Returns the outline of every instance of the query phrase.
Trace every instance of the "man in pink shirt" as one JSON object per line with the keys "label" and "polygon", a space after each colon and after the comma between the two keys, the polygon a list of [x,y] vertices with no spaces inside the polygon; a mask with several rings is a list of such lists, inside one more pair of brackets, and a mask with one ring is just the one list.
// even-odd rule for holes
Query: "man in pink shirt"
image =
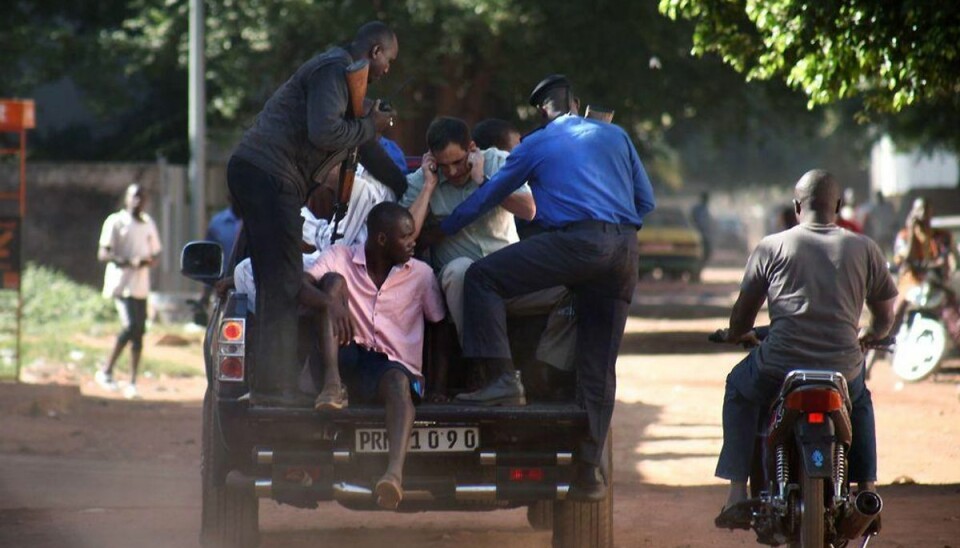
{"label": "man in pink shirt", "polygon": [[344,328],[322,318],[320,324],[324,371],[324,387],[314,404],[317,410],[343,408],[346,404],[341,383],[341,374],[353,401],[383,403],[386,407],[386,425],[389,447],[387,471],[376,484],[377,504],[386,509],[396,509],[402,498],[402,470],[415,415],[414,405],[423,396],[422,355],[424,332],[424,317],[431,322],[441,321],[445,315],[441,291],[432,270],[427,264],[412,258],[415,244],[413,218],[406,209],[393,202],[383,202],[372,209],[367,220],[368,238],[364,245],[347,246],[335,245],[323,253],[307,274],[333,299],[346,300],[354,328]]}

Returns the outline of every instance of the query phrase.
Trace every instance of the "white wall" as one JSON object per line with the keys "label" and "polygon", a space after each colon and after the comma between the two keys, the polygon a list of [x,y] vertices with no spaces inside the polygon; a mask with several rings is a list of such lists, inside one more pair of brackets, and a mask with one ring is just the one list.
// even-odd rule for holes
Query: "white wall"
{"label": "white wall", "polygon": [[888,196],[902,195],[913,189],[924,188],[956,188],[960,179],[960,166],[956,155],[942,150],[929,153],[916,150],[908,151],[899,151],[893,141],[885,135],[872,149],[870,173],[871,187],[874,191],[879,190]]}

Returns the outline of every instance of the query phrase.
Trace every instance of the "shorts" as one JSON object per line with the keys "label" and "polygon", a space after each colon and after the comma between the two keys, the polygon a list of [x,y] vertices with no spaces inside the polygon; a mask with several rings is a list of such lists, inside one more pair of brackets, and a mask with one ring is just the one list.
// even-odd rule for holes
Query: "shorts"
{"label": "shorts", "polygon": [[347,388],[351,403],[379,403],[379,383],[385,373],[392,369],[401,370],[409,380],[411,397],[415,405],[421,402],[423,394],[424,384],[422,379],[408,370],[403,364],[389,359],[386,354],[370,350],[353,342],[339,350],[339,366],[341,377]]}

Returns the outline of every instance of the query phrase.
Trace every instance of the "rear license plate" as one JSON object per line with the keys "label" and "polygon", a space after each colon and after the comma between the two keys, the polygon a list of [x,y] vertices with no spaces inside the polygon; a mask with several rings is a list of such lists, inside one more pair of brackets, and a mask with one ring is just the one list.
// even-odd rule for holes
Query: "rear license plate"
{"label": "rear license plate", "polygon": [[[471,452],[479,447],[479,429],[475,427],[420,427],[413,429],[408,448],[409,452]],[[356,429],[355,434],[355,445],[357,453],[385,453],[390,449],[385,429],[372,428],[374,429]]]}

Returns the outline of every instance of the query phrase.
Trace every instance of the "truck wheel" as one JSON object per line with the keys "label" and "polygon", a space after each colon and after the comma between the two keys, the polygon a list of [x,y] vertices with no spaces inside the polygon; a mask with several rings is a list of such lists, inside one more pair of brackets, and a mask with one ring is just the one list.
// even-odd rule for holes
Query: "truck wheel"
{"label": "truck wheel", "polygon": [[527,507],[527,520],[533,529],[540,531],[552,530],[554,522],[554,505],[553,501],[538,501]]}
{"label": "truck wheel", "polygon": [[613,548],[613,472],[612,449],[612,430],[607,439],[604,450],[606,465],[604,472],[608,483],[607,495],[603,501],[595,502],[559,501],[553,504],[554,509],[553,520],[553,548]]}
{"label": "truck wheel", "polygon": [[256,548],[259,544],[259,502],[252,490],[246,491],[228,488],[225,483],[225,475],[228,458],[227,450],[222,441],[217,422],[215,396],[209,388],[204,396],[203,415],[203,436],[201,462],[202,500],[202,511],[200,541],[202,546],[220,548]]}

